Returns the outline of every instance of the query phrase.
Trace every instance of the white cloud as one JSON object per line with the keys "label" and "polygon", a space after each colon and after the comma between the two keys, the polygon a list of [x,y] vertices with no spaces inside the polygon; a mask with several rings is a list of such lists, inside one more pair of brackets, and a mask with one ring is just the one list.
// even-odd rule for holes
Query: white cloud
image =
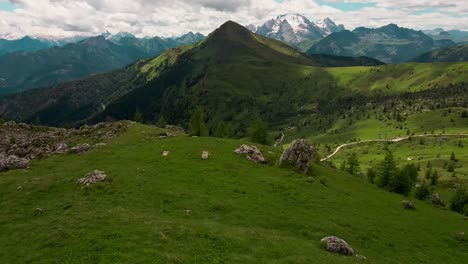
{"label": "white cloud", "polygon": [[[8,0],[19,7],[12,12],[0,11],[0,33],[15,33],[19,35],[52,36],[92,35],[101,33],[107,30],[111,32],[127,31],[140,36],[169,36],[180,35],[189,31],[196,31],[206,34],[210,32],[227,20],[233,20],[242,24],[257,24],[281,14],[290,13],[298,13],[306,15],[312,20],[321,19],[329,17],[351,29],[357,26],[381,26],[391,22],[407,27],[420,29],[437,27],[467,29],[468,22],[466,17],[468,6],[461,1],[395,0],[391,1],[377,0],[327,0],[332,2],[373,3],[374,7],[369,7],[356,11],[343,11],[324,4],[320,5],[312,0],[285,0],[281,1],[271,0]],[[415,15],[413,11],[424,10],[429,8],[439,11]]]}

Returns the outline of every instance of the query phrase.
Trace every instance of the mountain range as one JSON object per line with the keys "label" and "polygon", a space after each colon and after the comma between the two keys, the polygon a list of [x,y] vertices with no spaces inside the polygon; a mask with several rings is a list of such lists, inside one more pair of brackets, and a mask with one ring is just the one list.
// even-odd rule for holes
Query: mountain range
{"label": "mountain range", "polygon": [[386,26],[374,29],[359,27],[352,31],[345,30],[331,34],[321,40],[310,48],[307,52],[309,54],[324,54],[346,56],[365,56],[377,59],[386,63],[400,63],[408,61],[423,53],[431,51],[438,48],[451,47],[457,46],[455,42],[447,39],[439,40],[434,40],[422,32],[400,27],[394,24],[390,24]]}
{"label": "mountain range", "polygon": [[77,43],[71,43],[61,47],[55,47],[34,52],[16,52],[7,54],[0,57],[0,94],[10,93],[37,87],[53,85],[65,81],[77,79],[94,74],[108,72],[123,67],[140,59],[154,57],[171,48],[198,42],[203,39],[204,35],[191,33],[174,39],[170,38],[164,39],[158,37],[141,39],[129,34],[121,34],[109,36],[102,35],[83,40]]}
{"label": "mountain range", "polygon": [[458,46],[454,47],[438,49],[423,54],[417,57],[412,60],[414,62],[424,63],[443,62],[459,62],[468,61],[468,44],[466,45]]}
{"label": "mountain range", "polygon": [[297,14],[293,15],[281,15],[276,18],[267,21],[260,26],[251,25],[247,26],[248,29],[257,34],[282,41],[292,46],[304,51],[313,43],[333,33],[345,30],[344,25],[336,25],[331,19],[327,18],[322,21],[312,21],[302,15]]}
{"label": "mountain range", "polygon": [[[272,124],[279,124],[301,115],[308,115],[338,107],[348,107],[349,103],[358,100],[359,105],[366,104],[365,98],[370,94],[383,98],[403,92],[424,90],[458,84],[467,80],[462,73],[467,71],[464,65],[443,64],[429,67],[410,65],[392,65],[366,67],[328,68],[324,66],[346,65],[350,59],[333,56],[307,56],[281,42],[252,33],[247,29],[233,22],[227,22],[201,42],[168,50],[156,58],[141,60],[122,69],[42,89],[37,89],[0,98],[0,115],[6,118],[30,122],[37,120],[49,125],[75,125],[110,120],[132,119],[137,110],[148,123],[163,119],[171,124],[186,124],[195,108],[202,106],[210,118],[210,128],[222,120],[231,122],[243,132],[255,118],[261,118]],[[373,61],[361,58],[364,65]],[[98,43],[106,43],[102,37]],[[441,72],[447,73],[439,76]]]}

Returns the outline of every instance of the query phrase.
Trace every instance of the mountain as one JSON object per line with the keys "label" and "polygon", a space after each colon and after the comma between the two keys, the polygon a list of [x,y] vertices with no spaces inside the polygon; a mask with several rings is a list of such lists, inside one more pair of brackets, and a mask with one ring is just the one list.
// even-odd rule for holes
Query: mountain
{"label": "mountain", "polygon": [[75,43],[86,38],[78,36],[69,38],[58,39],[36,38],[26,36],[22,38],[10,40],[6,39],[0,39],[0,56],[10,53],[19,52],[32,52],[58,46],[63,46],[70,43]]}
{"label": "mountain", "polygon": [[28,37],[30,36],[26,36],[22,38],[15,40],[0,39],[0,56],[9,53],[20,51],[35,51],[52,47],[54,46],[52,43],[43,41],[39,39]]}
{"label": "mountain", "polygon": [[[195,45],[173,49],[152,60],[144,60],[120,70],[106,74],[93,76],[82,80],[63,84],[45,89],[36,89],[29,92],[2,98],[2,103],[8,102],[9,106],[2,104],[0,115],[7,117],[13,114],[12,110],[16,109],[15,119],[27,119],[38,116],[43,122],[53,124],[78,123],[87,120],[131,118],[137,107],[148,118],[157,119],[161,116],[173,123],[185,120],[190,110],[197,105],[204,105],[222,114],[230,113],[229,108],[244,106],[246,111],[257,108],[258,99],[264,98],[271,115],[289,115],[297,107],[289,103],[286,107],[286,101],[305,100],[304,95],[286,98],[281,95],[294,91],[282,79],[281,74],[277,74],[270,80],[265,79],[266,74],[270,75],[272,66],[284,70],[283,74],[297,75],[296,70],[303,65],[320,66],[316,62],[283,43],[254,34],[233,22],[228,22],[211,34],[206,40]],[[212,98],[226,97],[221,106],[218,101]],[[262,82],[254,81],[255,76],[262,78]],[[99,41],[110,45],[102,36]],[[278,108],[276,102],[283,103],[284,107]],[[255,115],[256,111],[248,113],[249,118]],[[292,109],[280,114],[281,109]],[[256,96],[245,96],[253,92]],[[24,100],[22,104],[17,104],[18,100]],[[310,90],[311,97],[316,91]],[[256,90],[252,90],[252,85],[256,85]],[[22,108],[27,105],[36,107]]]}
{"label": "mountain", "polygon": [[344,30],[344,25],[336,25],[333,21],[328,18],[322,21],[318,21],[314,22],[301,15],[296,14],[294,15],[282,15],[274,19],[267,21],[262,25],[258,27],[251,25],[247,26],[248,29],[258,34],[284,42],[295,47],[301,47],[308,43],[312,43],[332,33]]}
{"label": "mountain", "polygon": [[389,25],[375,29],[360,27],[352,31],[344,31],[333,33],[311,47],[307,52],[309,54],[324,54],[346,56],[365,56],[377,59],[386,63],[399,63],[407,61],[423,53],[439,48],[457,46],[452,40],[434,40],[422,32],[399,27],[393,23]]}
{"label": "mountain", "polygon": [[[417,91],[450,85],[454,87],[466,81],[464,66],[445,64],[434,67],[424,67],[416,69],[411,65],[335,68],[326,68],[322,65],[342,66],[343,62],[338,57],[308,57],[285,44],[256,34],[233,22],[227,22],[198,44],[171,49],[154,59],[139,61],[120,70],[50,87],[7,96],[0,99],[0,116],[10,119],[28,121],[41,120],[43,124],[58,125],[73,125],[110,120],[133,119],[136,109],[140,111],[147,122],[156,122],[162,118],[172,124],[187,124],[192,111],[200,106],[206,110],[209,117],[208,127],[213,127],[221,120],[232,122],[242,134],[253,120],[259,117],[276,127],[300,116],[314,115],[321,111],[350,106],[345,97],[357,96],[360,105],[366,105],[367,96],[375,94],[379,99],[405,91]],[[452,72],[452,68],[460,69]],[[447,73],[439,76],[441,72]]]}
{"label": "mountain", "polygon": [[108,39],[104,36],[93,37],[77,43],[68,44],[63,47],[56,47],[35,52],[19,52],[7,54],[0,57],[0,94],[10,93],[37,87],[53,85],[65,81],[77,79],[89,75],[111,71],[123,67],[140,59],[145,58],[154,57],[171,48],[194,43],[201,39],[202,35],[188,34],[176,39],[164,39],[157,37],[145,39],[140,39],[128,34],[121,33],[116,35],[108,36]]}
{"label": "mountain", "polygon": [[468,45],[459,46],[453,47],[434,50],[430,52],[421,55],[411,60],[411,61],[416,62],[426,63],[437,62],[457,62],[468,61]]}
{"label": "mountain", "polygon": [[426,34],[435,40],[439,40],[446,39],[454,41],[455,43],[462,44],[468,44],[468,32],[466,31],[454,30],[447,30],[447,31],[441,28],[436,29],[432,30],[428,30],[422,31]]}

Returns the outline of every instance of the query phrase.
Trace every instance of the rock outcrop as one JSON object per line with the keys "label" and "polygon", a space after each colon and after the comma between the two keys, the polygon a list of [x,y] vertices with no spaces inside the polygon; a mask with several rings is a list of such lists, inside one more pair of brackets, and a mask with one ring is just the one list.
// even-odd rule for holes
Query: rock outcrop
{"label": "rock outcrop", "polygon": [[16,169],[25,169],[29,167],[30,161],[29,159],[24,158],[20,158],[16,156],[12,155],[6,156],[8,155],[0,154],[0,172],[3,171],[11,170]]}
{"label": "rock outcrop", "polygon": [[237,154],[241,154],[245,155],[247,159],[256,163],[266,163],[266,160],[260,150],[256,147],[243,144],[239,148],[234,151]]}
{"label": "rock outcrop", "polygon": [[301,172],[305,174],[308,172],[311,162],[316,152],[315,148],[311,145],[307,143],[304,139],[300,139],[292,142],[289,148],[284,151],[280,159],[280,166],[291,166],[297,168]]}
{"label": "rock outcrop", "polygon": [[106,180],[107,176],[103,171],[96,170],[92,172],[87,174],[84,178],[80,178],[78,181],[78,185],[79,184],[87,186],[101,182]]}
{"label": "rock outcrop", "polygon": [[354,255],[354,250],[349,246],[347,242],[342,239],[339,238],[334,236],[329,236],[331,237],[326,237],[320,240],[323,244],[324,242],[324,246],[327,251],[335,253],[338,253],[342,255],[350,256]]}
{"label": "rock outcrop", "polygon": [[91,147],[90,144],[86,143],[82,144],[76,146],[71,149],[71,150],[73,153],[82,154],[86,153]]}
{"label": "rock outcrop", "polygon": [[429,196],[429,201],[433,204],[437,206],[445,207],[446,205],[445,203],[438,194],[439,193],[434,193]]}
{"label": "rock outcrop", "polygon": [[405,201],[407,200],[403,201],[402,200],[402,204],[401,202],[403,208],[409,210],[414,210],[416,209],[414,203],[410,201]]}
{"label": "rock outcrop", "polygon": [[11,164],[3,166],[3,170],[8,170],[18,168],[24,168],[29,161],[38,158],[44,158],[53,155],[71,153],[69,152],[83,153],[91,148],[91,145],[81,145],[71,150],[69,146],[77,143],[73,142],[79,138],[86,138],[90,144],[108,139],[114,138],[128,127],[132,123],[128,121],[122,121],[111,123],[101,123],[91,126],[84,126],[79,129],[69,129],[39,126],[30,125],[22,123],[17,123],[10,121],[0,126],[0,154],[4,163]]}

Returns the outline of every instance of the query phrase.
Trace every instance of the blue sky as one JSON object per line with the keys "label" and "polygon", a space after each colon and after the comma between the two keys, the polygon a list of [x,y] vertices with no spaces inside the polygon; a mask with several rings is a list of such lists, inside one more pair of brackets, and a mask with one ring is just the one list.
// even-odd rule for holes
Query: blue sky
{"label": "blue sky", "polygon": [[8,2],[0,2],[0,10],[9,11],[13,11],[15,8],[16,7],[12,4]]}

